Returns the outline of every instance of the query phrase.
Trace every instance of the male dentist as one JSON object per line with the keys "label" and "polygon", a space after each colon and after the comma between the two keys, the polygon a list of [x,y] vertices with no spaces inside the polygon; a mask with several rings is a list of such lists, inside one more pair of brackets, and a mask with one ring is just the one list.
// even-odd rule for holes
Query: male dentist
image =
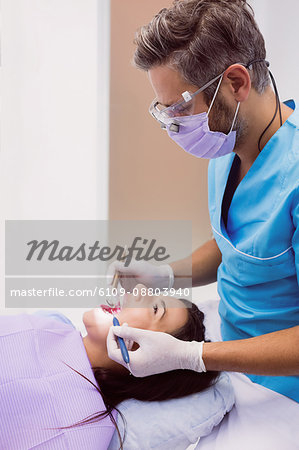
{"label": "male dentist", "polygon": [[[180,147],[195,157],[209,159],[209,209],[214,238],[192,253],[192,286],[199,286],[218,281],[222,341],[202,343],[182,342],[167,334],[126,327],[111,327],[107,342],[110,357],[120,363],[124,363],[114,335],[139,342],[139,350],[130,353],[130,363],[133,375],[140,377],[180,368],[198,371],[212,370],[242,372],[252,381],[299,403],[299,120],[299,108],[293,99],[281,104],[266,55],[264,40],[254,19],[252,10],[245,0],[179,0],[158,13],[149,24],[139,30],[136,39],[135,66],[147,72],[156,97],[150,107],[150,113]],[[181,277],[190,257],[168,265],[154,266],[149,263],[135,263],[126,268],[121,262],[114,263],[113,268],[121,273],[122,286],[128,286],[126,276],[134,277],[134,282],[156,287],[158,278],[160,288],[182,287]]]}

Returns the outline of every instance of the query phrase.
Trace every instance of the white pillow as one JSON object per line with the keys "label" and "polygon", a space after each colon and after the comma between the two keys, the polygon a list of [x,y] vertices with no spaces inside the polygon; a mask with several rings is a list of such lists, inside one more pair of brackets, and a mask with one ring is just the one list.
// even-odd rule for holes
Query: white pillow
{"label": "white pillow", "polygon": [[[196,442],[198,438],[209,434],[215,426],[219,424],[225,415],[233,406],[235,398],[233,389],[228,373],[222,372],[216,384],[201,392],[183,398],[159,402],[143,402],[132,399],[122,402],[118,408],[123,414],[126,420],[126,437],[124,443],[124,450],[146,450],[150,449],[169,450],[184,450],[191,444]],[[109,450],[119,450],[119,441],[116,430],[109,446]],[[122,436],[124,432],[123,420],[118,416],[117,423]]]}

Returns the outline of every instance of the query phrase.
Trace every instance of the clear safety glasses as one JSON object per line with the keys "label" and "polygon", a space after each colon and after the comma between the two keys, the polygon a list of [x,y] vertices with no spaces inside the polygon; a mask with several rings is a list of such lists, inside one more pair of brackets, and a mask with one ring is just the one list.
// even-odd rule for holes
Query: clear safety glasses
{"label": "clear safety glasses", "polygon": [[166,129],[167,125],[168,125],[171,131],[179,131],[179,123],[180,125],[179,117],[185,116],[189,116],[194,114],[195,104],[194,97],[198,94],[203,91],[212,84],[219,79],[220,79],[218,84],[212,101],[209,107],[208,114],[209,114],[211,108],[220,86],[224,72],[208,82],[203,86],[193,93],[186,91],[182,93],[183,100],[175,103],[167,108],[156,100],[158,99],[154,99],[149,108],[149,112],[154,119],[158,121],[163,129]]}

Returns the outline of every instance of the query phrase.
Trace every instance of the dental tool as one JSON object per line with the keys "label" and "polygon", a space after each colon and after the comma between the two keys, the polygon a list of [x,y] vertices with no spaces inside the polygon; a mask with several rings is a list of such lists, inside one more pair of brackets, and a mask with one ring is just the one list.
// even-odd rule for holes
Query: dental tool
{"label": "dental tool", "polygon": [[[116,290],[117,288],[119,277],[119,273],[120,272],[116,271],[113,277],[113,280],[111,286],[112,290],[110,291],[114,292],[115,288]],[[110,307],[114,307],[115,305],[113,300],[112,302],[107,299],[106,300],[107,302]]]}
{"label": "dental tool", "polygon": [[[121,352],[123,359],[127,366],[127,367],[131,374],[133,374],[132,373],[129,362],[130,362],[129,357],[128,351],[123,338],[117,336],[117,338]],[[120,324],[115,315],[113,318],[113,325],[116,326],[120,326]]]}
{"label": "dental tool", "polygon": [[[115,288],[116,291],[117,289],[117,288],[119,280],[119,272],[117,271],[115,271],[112,282],[111,286],[112,290],[113,293]],[[127,254],[127,245],[125,245],[122,257],[121,256],[120,261],[126,258]],[[109,300],[106,300],[109,306],[115,306],[114,303],[115,302],[111,303],[110,304]]]}
{"label": "dental tool", "polygon": [[[130,372],[130,374],[132,374],[129,362],[129,356],[128,351],[123,338],[119,337],[117,337],[118,342],[119,344],[123,359],[126,364],[128,369]],[[120,272],[116,271],[113,278],[112,285],[112,289],[117,289],[117,287],[119,279],[119,273]],[[113,325],[116,326],[120,326],[120,324],[116,316],[113,316]],[[127,245],[125,245],[123,255],[120,260],[123,260],[127,255]]]}
{"label": "dental tool", "polygon": [[[113,288],[117,288],[117,286],[119,278],[119,273],[120,272],[116,271],[113,278],[112,285]],[[127,245],[125,245],[122,257],[121,256],[120,261],[126,258],[127,256]]]}

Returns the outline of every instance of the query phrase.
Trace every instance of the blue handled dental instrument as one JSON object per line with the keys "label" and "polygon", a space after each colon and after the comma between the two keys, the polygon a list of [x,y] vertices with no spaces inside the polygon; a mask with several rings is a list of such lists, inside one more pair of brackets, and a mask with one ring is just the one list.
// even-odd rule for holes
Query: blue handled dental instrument
{"label": "blue handled dental instrument", "polygon": [[[130,361],[129,358],[128,350],[127,349],[123,338],[117,336],[117,338],[121,352],[123,359],[127,366],[130,373],[132,373],[131,370],[129,362]],[[116,326],[120,326],[120,324],[117,318],[114,315],[113,320],[113,325]]]}

